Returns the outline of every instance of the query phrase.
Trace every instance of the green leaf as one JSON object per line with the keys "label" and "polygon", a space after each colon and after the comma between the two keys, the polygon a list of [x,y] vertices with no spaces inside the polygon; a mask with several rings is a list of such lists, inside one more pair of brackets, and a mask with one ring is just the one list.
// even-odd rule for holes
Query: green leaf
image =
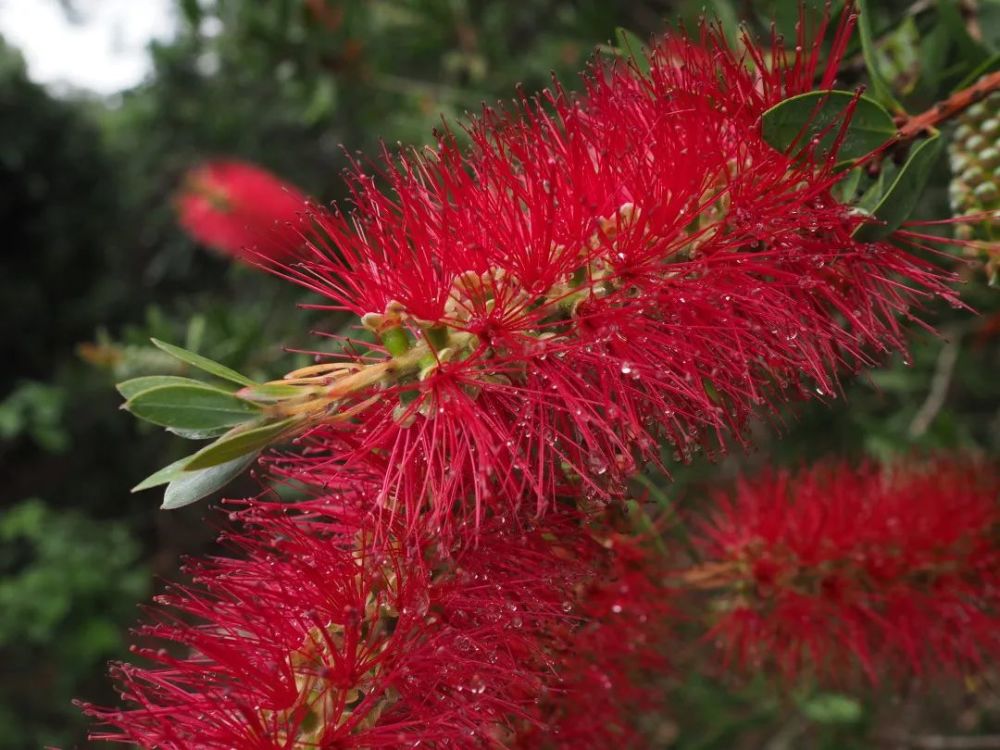
{"label": "green leaf", "polygon": [[884,194],[885,189],[885,185],[889,171],[887,168],[888,165],[884,165],[874,181],[857,201],[855,205],[869,215],[873,214],[875,208],[881,200]]}
{"label": "green leaf", "polygon": [[323,77],[316,82],[312,98],[302,115],[302,119],[309,125],[315,125],[331,115],[336,108],[338,93],[335,79],[331,77]]}
{"label": "green leaf", "polygon": [[893,95],[891,88],[881,73],[878,63],[872,31],[870,10],[871,4],[868,0],[858,0],[858,29],[862,47],[863,56],[868,73],[874,98],[880,103],[900,113],[905,111]]}
{"label": "green leaf", "polygon": [[940,135],[936,133],[933,136],[923,141],[912,150],[905,164],[872,212],[873,218],[881,223],[872,222],[861,225],[855,232],[855,237],[861,241],[872,242],[882,239],[900,227],[919,202],[941,150],[942,145]]}
{"label": "green leaf", "polygon": [[947,62],[952,40],[946,29],[942,25],[937,25],[921,38],[917,52],[919,63],[919,77],[916,84],[916,92],[928,99],[937,98],[940,86],[947,67]]}
{"label": "green leaf", "polygon": [[193,457],[189,455],[184,457],[157,471],[152,474],[131,489],[132,493],[169,483],[182,474],[184,465]]}
{"label": "green leaf", "polygon": [[124,407],[138,418],[169,428],[201,431],[234,426],[247,421],[259,415],[261,409],[256,404],[239,398],[224,390],[205,385],[191,385],[186,384],[160,386],[141,392],[125,403]]}
{"label": "green leaf", "polygon": [[648,76],[650,72],[650,61],[647,55],[646,46],[638,36],[633,32],[623,27],[617,27],[615,31],[615,39],[616,47],[633,60],[639,70],[644,76]]}
{"label": "green leaf", "polygon": [[193,27],[197,27],[202,17],[202,10],[200,6],[199,0],[181,0],[180,5],[186,19],[189,24]]}
{"label": "green leaf", "polygon": [[845,91],[836,90],[828,92],[811,92],[789,98],[768,109],[763,115],[762,130],[764,138],[775,148],[786,153],[793,148],[797,151],[809,147],[812,139],[820,138],[816,148],[818,152],[828,151],[832,147],[840,132],[846,109],[858,97],[857,106],[849,123],[838,153],[839,160],[853,160],[871,153],[896,135],[897,131],[893,118],[885,108],[870,98]]}
{"label": "green leaf", "polygon": [[220,378],[246,386],[250,386],[255,384],[253,380],[232,369],[198,354],[153,338],[152,342],[155,346],[168,354],[185,363]]}
{"label": "green leaf", "polygon": [[937,8],[940,21],[950,32],[955,42],[958,53],[969,65],[978,66],[990,57],[990,51],[976,40],[968,31],[965,20],[960,12],[958,3],[953,0],[938,0]]}
{"label": "green leaf", "polygon": [[[801,22],[808,29],[816,29],[823,17],[826,0],[773,0],[767,1],[757,0],[751,4],[746,4],[745,9],[756,8],[758,16],[765,27],[773,23],[779,33],[787,39],[796,39],[797,27]],[[826,13],[832,13],[834,17],[838,14],[836,9],[831,9]],[[817,44],[822,40],[812,39]]]}
{"label": "green leaf", "polygon": [[278,401],[302,395],[305,391],[302,386],[279,384],[257,384],[238,390],[236,394],[241,397],[253,401]]}
{"label": "green leaf", "polygon": [[652,539],[654,544],[659,552],[663,554],[667,554],[668,550],[662,534],[641,503],[635,500],[629,500],[625,502],[628,515],[632,520],[634,526],[637,533],[648,539]]}
{"label": "green leaf", "polygon": [[157,387],[169,385],[205,385],[201,381],[177,376],[143,376],[124,381],[116,385],[117,390],[127,400],[132,398],[144,391]]}
{"label": "green leaf", "polygon": [[167,510],[177,509],[195,502],[221,489],[247,469],[253,463],[257,453],[241,456],[226,463],[195,471],[183,471],[169,482],[160,508]]}
{"label": "green leaf", "polygon": [[977,11],[979,26],[982,32],[983,43],[994,53],[1000,48],[1000,0],[983,0],[979,4]]}
{"label": "green leaf", "polygon": [[722,28],[727,41],[733,49],[740,49],[740,36],[741,32],[739,19],[736,12],[727,0],[711,0],[710,4],[712,12],[717,19]]}
{"label": "green leaf", "polygon": [[1000,68],[1000,53],[995,54],[973,70],[955,86],[955,90],[959,91],[972,85],[982,77],[987,74],[995,71]]}
{"label": "green leaf", "polygon": [[836,185],[834,189],[838,200],[843,203],[851,203],[857,195],[864,171],[863,167],[850,169],[846,174]]}
{"label": "green leaf", "polygon": [[207,468],[230,461],[249,452],[258,452],[287,432],[301,420],[297,417],[290,417],[280,421],[249,429],[231,431],[221,438],[190,457],[184,468],[188,471]]}
{"label": "green leaf", "polygon": [[232,428],[225,425],[212,429],[204,429],[198,430],[173,427],[166,428],[167,432],[171,433],[185,439],[192,440],[203,440],[216,438],[224,434]]}
{"label": "green leaf", "polygon": [[204,337],[207,325],[205,315],[199,314],[192,317],[188,323],[185,338],[184,348],[190,351],[197,351]]}
{"label": "green leaf", "polygon": [[863,712],[861,704],[851,696],[835,693],[820,693],[811,697],[800,705],[803,714],[812,721],[821,724],[850,724],[858,722],[862,718]]}

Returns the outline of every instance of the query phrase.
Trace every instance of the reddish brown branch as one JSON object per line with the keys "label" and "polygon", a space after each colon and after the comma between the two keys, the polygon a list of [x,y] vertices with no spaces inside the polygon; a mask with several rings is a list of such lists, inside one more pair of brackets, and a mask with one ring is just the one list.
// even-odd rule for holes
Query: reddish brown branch
{"label": "reddish brown branch", "polygon": [[923,113],[911,116],[904,116],[897,121],[899,132],[897,138],[900,142],[914,139],[940,124],[956,116],[969,107],[993,92],[1000,90],[1000,70],[983,77],[971,86],[955,93]]}

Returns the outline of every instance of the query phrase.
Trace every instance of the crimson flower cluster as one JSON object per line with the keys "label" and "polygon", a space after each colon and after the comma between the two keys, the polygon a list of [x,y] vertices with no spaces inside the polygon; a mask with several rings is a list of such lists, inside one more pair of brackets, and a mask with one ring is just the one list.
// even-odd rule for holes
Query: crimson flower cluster
{"label": "crimson flower cluster", "polygon": [[731,497],[718,497],[717,509],[700,536],[719,612],[710,637],[721,645],[729,660],[756,669],[766,662],[789,676],[808,669],[825,678],[842,678],[858,668],[873,681],[893,674],[974,670],[1000,657],[1000,545],[995,534],[1000,520],[1000,475],[995,468],[969,461],[941,459],[886,468],[871,463],[855,469],[839,462],[822,465],[797,473],[775,472],[741,482]]}
{"label": "crimson flower cluster", "polygon": [[560,494],[581,492],[599,500],[613,499],[640,462],[658,460],[664,440],[685,460],[695,449],[720,450],[728,440],[740,440],[752,409],[793,396],[836,397],[839,372],[870,364],[881,352],[905,347],[897,319],[926,297],[947,293],[938,270],[888,242],[864,243],[852,236],[863,219],[831,197],[835,160],[819,155],[796,161],[770,147],[761,134],[761,113],[788,96],[831,84],[850,28],[846,14],[827,65],[821,67],[814,45],[793,54],[750,46],[749,59],[732,51],[718,32],[706,28],[699,39],[671,36],[650,52],[648,76],[633,63],[593,68],[580,96],[555,88],[502,110],[488,108],[467,127],[472,149],[465,153],[450,133],[422,152],[389,156],[370,175],[359,166],[351,181],[355,211],[317,213],[311,218],[323,231],[308,235],[312,256],[278,270],[356,315],[385,345],[366,355],[344,355],[360,370],[377,368],[379,377],[344,379],[351,385],[331,385],[351,419],[312,432],[309,464],[288,467],[381,477],[376,504],[404,509],[412,519],[429,506],[428,520],[444,528],[471,511],[478,521],[489,507],[529,502],[544,511]]}
{"label": "crimson flower cluster", "polygon": [[[134,650],[154,666],[119,665],[113,669],[129,708],[116,710],[85,706],[85,711],[118,729],[95,737],[165,749],[259,749],[444,747],[548,747],[559,744],[565,705],[592,705],[601,712],[589,720],[602,732],[588,737],[572,726],[574,747],[604,747],[602,736],[628,740],[624,711],[631,669],[650,658],[645,639],[620,641],[662,614],[661,595],[635,601],[630,588],[651,583],[634,570],[638,549],[624,539],[600,545],[579,515],[551,514],[533,530],[496,523],[485,529],[479,546],[462,548],[445,560],[439,545],[426,541],[415,551],[397,537],[372,545],[371,528],[317,512],[298,513],[254,503],[242,516],[243,531],[225,537],[240,555],[192,563],[187,570],[195,583],[177,587],[158,599],[165,607],[139,634],[159,646]],[[590,641],[611,645],[606,651],[580,651]],[[605,599],[628,603],[605,606]]]}
{"label": "crimson flower cluster", "polygon": [[295,230],[303,228],[305,196],[299,189],[255,165],[233,160],[220,160],[206,163],[191,170],[186,176],[176,202],[181,224],[195,239],[228,255],[249,262],[258,262],[261,258],[273,261],[284,261],[295,257],[304,244]]}
{"label": "crimson flower cluster", "polygon": [[[159,646],[137,650],[150,666],[115,666],[126,709],[84,708],[110,728],[98,737],[169,750],[433,747],[603,748],[636,744],[627,715],[651,697],[635,676],[662,667],[660,630],[670,619],[655,561],[640,542],[618,532],[595,508],[625,496],[625,481],[670,442],[680,458],[742,440],[752,410],[794,396],[835,397],[839,375],[904,344],[898,320],[927,298],[948,295],[941,272],[890,242],[862,243],[853,234],[865,219],[832,198],[835,157],[811,151],[796,160],[771,148],[760,133],[764,110],[793,94],[831,86],[853,22],[845,12],[825,66],[815,45],[733,52],[713,28],[664,40],[648,53],[648,74],[634,61],[593,67],[579,96],[559,88],[484,113],[468,126],[469,151],[447,132],[432,149],[385,158],[370,176],[359,164],[351,180],[354,212],[319,212],[292,189],[246,165],[214,164],[194,174],[180,204],[186,225],[208,243],[256,260],[326,296],[332,308],[352,312],[378,342],[364,355],[347,346],[339,360],[292,373],[281,385],[297,395],[267,403],[262,417],[299,431],[293,450],[266,456],[271,478],[310,492],[294,506],[253,499],[236,516],[242,528],[225,536],[237,555],[190,564],[191,585],[173,588],[141,635]],[[808,657],[831,670],[849,652],[870,672],[883,656],[920,668],[936,659],[962,665],[996,652],[996,554],[986,531],[997,520],[989,495],[956,467],[941,465],[935,474],[889,482],[876,471],[818,470],[796,480],[796,503],[787,503],[784,474],[749,485],[717,514],[704,547],[729,605],[713,632],[745,663],[770,650],[785,671],[797,671]],[[923,640],[923,629],[961,620],[966,626]]]}

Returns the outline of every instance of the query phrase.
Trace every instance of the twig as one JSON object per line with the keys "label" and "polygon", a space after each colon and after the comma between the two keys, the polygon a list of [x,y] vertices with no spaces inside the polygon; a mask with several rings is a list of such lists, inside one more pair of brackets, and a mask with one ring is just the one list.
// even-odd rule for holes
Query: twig
{"label": "twig", "polygon": [[924,112],[917,115],[900,117],[897,121],[899,131],[896,137],[899,142],[911,140],[921,135],[945,121],[954,117],[992,92],[1000,90],[1000,70],[986,75],[970,86],[953,94]]}
{"label": "twig", "polygon": [[907,432],[911,438],[918,438],[925,434],[945,403],[960,351],[961,335],[956,332],[953,336],[942,348],[939,354],[927,397],[914,417]]}

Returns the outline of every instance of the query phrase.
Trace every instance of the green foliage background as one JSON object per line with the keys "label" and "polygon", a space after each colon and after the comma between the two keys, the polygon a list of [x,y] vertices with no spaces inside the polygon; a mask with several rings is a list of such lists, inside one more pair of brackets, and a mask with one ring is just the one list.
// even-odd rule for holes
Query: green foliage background
{"label": "green foliage background", "polygon": [[[178,364],[148,346],[149,336],[170,340],[256,375],[278,375],[306,359],[282,349],[324,347],[311,330],[336,330],[343,321],[295,307],[308,297],[290,286],[194,246],[176,225],[171,196],[183,171],[203,158],[226,154],[257,161],[324,200],[341,198],[345,151],[375,155],[381,142],[427,143],[433,128],[489,101],[545,86],[552,70],[571,86],[597,44],[611,39],[618,25],[647,37],[679,19],[693,27],[702,3],[660,0],[176,0],[177,38],[151,47],[155,71],[145,83],[107,102],[82,95],[56,98],[29,81],[17,49],[0,47],[0,213],[5,247],[0,278],[0,334],[5,350],[0,378],[0,748],[84,745],[84,730],[70,699],[114,700],[103,674],[107,659],[124,655],[126,631],[160,576],[176,580],[179,555],[207,550],[222,517],[200,505],[173,513],[160,513],[156,494],[128,494],[140,478],[182,454],[183,446],[119,413],[112,383],[129,376],[176,371]],[[927,315],[947,338],[915,329],[912,353],[847,384],[835,399],[786,409],[782,425],[764,421],[756,428],[755,451],[716,463],[677,464],[671,481],[651,474],[640,482],[670,511],[695,512],[708,486],[764,464],[797,464],[829,455],[890,457],[914,449],[962,448],[996,456],[1000,447],[1000,302],[979,268],[966,268],[963,299],[980,314],[944,306]],[[665,694],[663,714],[645,717],[653,747],[701,748],[881,747],[890,735],[999,731],[996,695],[986,686],[906,686],[904,703],[855,686],[832,694],[805,685],[790,694],[761,679],[749,681],[713,674],[696,664],[650,688]],[[873,12],[877,70],[910,111],[920,111],[975,71],[997,66],[1000,1],[979,0],[977,15],[952,0],[925,3],[879,2]],[[798,0],[713,0],[707,4],[734,40],[739,19],[765,33],[771,20],[791,39],[798,14]],[[942,158],[918,216],[947,217],[947,167]],[[845,88],[868,78],[857,44],[844,70]],[[813,17],[822,3],[805,3]]]}

